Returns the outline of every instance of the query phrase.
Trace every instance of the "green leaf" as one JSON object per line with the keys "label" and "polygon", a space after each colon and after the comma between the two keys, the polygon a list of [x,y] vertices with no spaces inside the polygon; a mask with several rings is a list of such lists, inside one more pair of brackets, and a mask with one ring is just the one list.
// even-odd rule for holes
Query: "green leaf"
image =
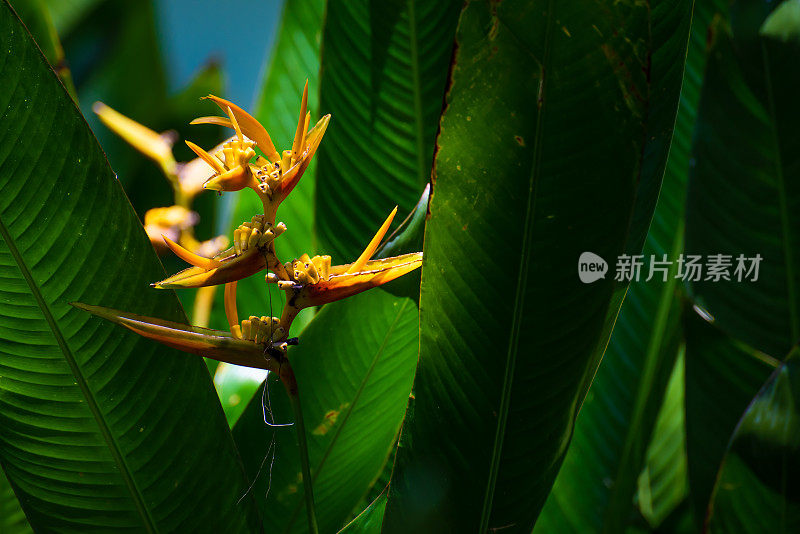
{"label": "green leaf", "polygon": [[[715,28],[698,118],[693,154],[696,163],[691,174],[687,201],[686,253],[703,255],[726,254],[732,258],[731,281],[694,281],[690,288],[697,303],[713,317],[718,327],[756,349],[780,358],[800,339],[800,179],[800,134],[796,126],[800,117],[800,103],[794,90],[800,82],[800,70],[795,68],[800,42],[785,42],[757,33],[771,4],[767,2],[735,2],[732,8],[733,33],[722,23]],[[739,254],[750,259],[758,254],[762,258],[757,281],[737,279],[734,272]]]}
{"label": "green leaf", "polygon": [[547,4],[470,2],[462,14],[456,39],[457,50],[439,138],[429,220],[426,228],[421,300],[421,353],[415,384],[415,416],[405,421],[383,525],[384,532],[530,530],[549,491],[569,443],[575,418],[605,345],[625,287],[615,287],[611,276],[586,286],[575,276],[580,253],[591,250],[610,261],[643,240],[663,173],[680,87],[680,71],[669,71],[683,56],[688,38],[689,2],[671,2],[657,7],[669,24],[652,27],[648,6],[609,2],[599,6],[556,1]]}
{"label": "green leaf", "polygon": [[96,303],[179,321],[186,321],[173,292],[149,290],[148,284],[164,275],[148,240],[86,123],[7,4],[0,5],[0,47],[8,52],[0,68],[0,106],[4,127],[0,156],[0,338],[0,461],[32,526],[39,531],[135,530],[148,532],[208,529],[242,532],[258,521],[251,501],[237,502],[246,486],[239,459],[205,367],[200,360],[160,346],[68,305],[71,300]]}
{"label": "green leaf", "polygon": [[765,532],[778,533],[797,532],[800,527],[800,512],[798,478],[800,471],[800,370],[800,352],[796,347],[785,362],[775,371],[747,409],[739,423],[729,445],[718,476],[709,510],[709,533],[756,533]]}
{"label": "green leaf", "polygon": [[216,367],[214,375],[214,383],[229,425],[232,429],[246,409],[250,400],[261,387],[267,375],[267,371],[247,367],[243,367],[223,362]]}
{"label": "green leaf", "polygon": [[24,513],[9,482],[0,468],[0,531],[9,534],[28,534],[32,532]]}
{"label": "green leaf", "polygon": [[688,483],[685,426],[684,401],[685,367],[683,353],[676,362],[666,390],[647,452],[645,465],[638,481],[638,507],[652,529],[659,527],[671,513],[675,511],[688,495]]}
{"label": "green leaf", "polygon": [[[599,530],[619,531],[630,516],[637,478],[644,464],[644,454],[672,365],[678,350],[680,305],[676,296],[681,286],[676,284],[674,268],[667,283],[656,270],[653,280],[647,280],[649,259],[662,260],[665,253],[673,263],[682,252],[683,229],[682,224],[692,134],[705,64],[707,26],[721,7],[720,2],[702,1],[696,2],[676,123],[663,184],[643,252],[646,261],[641,280],[630,285],[601,365],[579,415],[573,439],[552,491],[537,523],[537,532],[569,529],[576,532]],[[653,56],[653,66],[669,70],[675,61],[663,50]],[[654,21],[664,15],[661,10],[654,12]]]}
{"label": "green leaf", "polygon": [[387,500],[386,490],[383,491],[366,509],[340,531],[340,534],[380,534],[383,517]]}
{"label": "green leaf", "polygon": [[716,325],[707,323],[698,313],[687,312],[685,319],[686,351],[686,380],[685,391],[686,413],[686,432],[690,496],[699,521],[703,521],[716,476],[728,442],[742,414],[761,386],[779,362],[725,335]]}
{"label": "green leaf", "polygon": [[[401,423],[412,384],[417,352],[417,307],[411,299],[399,299],[379,288],[345,300],[326,305],[302,333],[299,346],[290,348],[289,355],[298,383],[307,434],[320,532],[332,532],[340,527],[380,473]],[[270,428],[263,422],[262,395],[256,395],[233,429],[250,478],[256,480],[253,491],[262,509],[265,530],[272,532],[306,532],[306,524],[300,464],[293,428]],[[292,422],[292,412],[286,394],[276,382],[270,391],[271,407],[275,424]],[[274,434],[277,444],[275,461],[264,460]]]}
{"label": "green leaf", "polygon": [[354,260],[394,206],[399,204],[401,212],[410,212],[430,178],[435,136],[440,115],[453,39],[460,3],[454,0],[435,2],[393,0],[384,2],[373,0],[331,0],[328,5],[323,47],[320,106],[323,112],[332,114],[331,125],[319,150],[316,201],[316,226],[320,249],[332,255],[336,263]]}

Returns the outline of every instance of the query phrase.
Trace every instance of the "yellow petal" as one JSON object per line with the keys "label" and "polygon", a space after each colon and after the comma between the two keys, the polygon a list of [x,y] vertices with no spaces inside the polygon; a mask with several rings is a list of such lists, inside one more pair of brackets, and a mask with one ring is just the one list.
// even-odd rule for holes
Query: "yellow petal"
{"label": "yellow petal", "polygon": [[[181,190],[190,197],[193,197],[203,190],[203,184],[216,172],[202,158],[198,157],[184,164],[179,164],[177,172]],[[223,146],[236,138],[235,135],[221,143],[209,151],[210,154],[217,153]]]}
{"label": "yellow petal", "polygon": [[213,101],[225,112],[229,107],[236,118],[244,135],[253,140],[264,153],[267,158],[274,163],[281,159],[266,129],[253,117],[241,108],[226,100],[209,94],[206,98]]}
{"label": "yellow petal", "polygon": [[195,225],[199,222],[199,216],[197,213],[179,205],[175,205],[168,207],[152,208],[145,213],[144,220],[144,226],[152,225],[167,228],[187,229]]}
{"label": "yellow petal", "polygon": [[301,147],[300,148],[300,153],[301,157],[304,152],[307,145],[306,142],[310,120],[311,115],[308,111],[305,118],[304,124]]}
{"label": "yellow petal", "polygon": [[253,177],[248,171],[249,169],[242,166],[238,166],[228,171],[225,171],[207,180],[203,185],[204,189],[219,191],[237,191],[253,185]]}
{"label": "yellow petal", "polygon": [[300,308],[324,304],[345,298],[386,283],[406,274],[422,266],[422,252],[417,252],[395,257],[368,261],[360,272],[349,272],[351,265],[332,266],[329,280],[320,280],[317,284],[304,286],[295,300],[295,307]]}
{"label": "yellow petal", "polygon": [[267,267],[265,256],[257,249],[250,249],[239,255],[235,255],[232,247],[213,258],[219,265],[214,268],[206,269],[202,267],[191,267],[152,285],[158,289],[178,288],[187,287],[200,287],[223,284],[248,277],[262,270]]}
{"label": "yellow petal", "polygon": [[240,142],[244,142],[244,137],[234,114],[230,106],[227,106],[227,113],[230,119],[231,124],[233,128],[236,132],[237,137]]}
{"label": "yellow petal", "polygon": [[237,332],[234,331],[234,326],[239,325],[236,297],[236,291],[238,280],[225,284],[224,301],[224,307],[226,316],[233,335],[236,336]]}
{"label": "yellow petal", "polygon": [[200,117],[193,120],[188,124],[192,125],[207,124],[217,125],[230,128],[233,128],[232,122],[229,118],[216,116],[207,116],[203,117]]}
{"label": "yellow petal", "polygon": [[164,235],[164,239],[167,245],[173,253],[188,263],[206,270],[219,267],[220,262],[211,258],[202,257],[184,248]]}
{"label": "yellow petal", "polygon": [[398,208],[397,205],[384,222],[361,255],[351,266],[347,273],[360,272],[369,260],[374,254],[391,224],[392,221],[397,212]]}
{"label": "yellow petal", "polygon": [[221,173],[225,172],[225,168],[220,160],[214,156],[213,156],[200,147],[194,143],[190,141],[186,140],[185,142],[190,149],[194,152],[210,166],[213,168],[216,173]]}
{"label": "yellow petal", "polygon": [[284,168],[284,172],[281,178],[281,182],[273,190],[273,197],[277,197],[281,202],[292,191],[297,184],[310,163],[320,143],[330,121],[331,115],[325,115],[316,124],[308,134],[305,141],[306,148],[303,158],[292,166],[288,171]]}
{"label": "yellow petal", "polygon": [[298,123],[295,134],[292,149],[292,157],[294,161],[299,160],[304,137],[304,125],[306,124],[308,89],[308,79],[306,81],[301,102],[301,106]]}
{"label": "yellow petal", "polygon": [[95,102],[92,109],[98,116],[103,123],[135,148],[160,165],[165,173],[171,176],[176,174],[177,164],[172,153],[172,144],[163,136],[114,110],[101,102]]}

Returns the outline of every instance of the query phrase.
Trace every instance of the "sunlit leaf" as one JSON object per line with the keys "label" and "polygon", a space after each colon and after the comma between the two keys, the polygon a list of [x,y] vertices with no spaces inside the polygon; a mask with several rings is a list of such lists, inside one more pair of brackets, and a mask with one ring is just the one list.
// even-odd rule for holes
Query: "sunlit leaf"
{"label": "sunlit leaf", "polygon": [[0,48],[8,52],[0,66],[3,137],[0,154],[0,340],[0,461],[32,525],[39,531],[202,531],[249,532],[258,520],[252,501],[236,502],[247,487],[241,465],[207,371],[201,360],[163,347],[67,304],[72,301],[91,302],[181,322],[186,320],[173,293],[151,290],[148,283],[164,274],[143,229],[81,115],[6,3],[0,6]]}
{"label": "sunlit leaf", "polygon": [[[678,348],[681,334],[679,326],[681,307],[678,295],[683,285],[675,279],[678,255],[683,251],[683,218],[692,134],[705,66],[707,26],[718,10],[727,6],[724,2],[703,0],[695,2],[692,26],[677,118],[662,188],[643,251],[646,262],[668,260],[674,264],[665,283],[662,271],[654,271],[652,279],[646,265],[639,281],[630,285],[603,360],[580,412],[571,446],[536,528],[537,532],[547,532],[557,528],[577,532],[604,529],[609,532],[619,531],[631,516],[637,478],[643,466],[645,450]],[[652,57],[654,68],[673,69],[676,59],[668,54],[671,49],[666,47]],[[653,20],[666,18],[668,3],[662,3]]]}
{"label": "sunlit leaf", "polygon": [[[416,303],[409,298],[399,299],[379,288],[345,300],[326,305],[304,331],[298,347],[290,347],[289,356],[297,378],[307,434],[320,532],[331,532],[339,529],[381,471],[402,421],[413,378],[418,343]],[[254,397],[234,427],[234,435],[241,451],[247,474],[257,481],[252,492],[262,509],[266,529],[290,532],[305,532],[307,528],[299,459],[293,428],[271,428],[265,424],[261,393]],[[290,423],[293,419],[287,396],[278,382],[271,382],[270,403],[273,423]],[[265,457],[274,434],[277,444],[275,462]]]}

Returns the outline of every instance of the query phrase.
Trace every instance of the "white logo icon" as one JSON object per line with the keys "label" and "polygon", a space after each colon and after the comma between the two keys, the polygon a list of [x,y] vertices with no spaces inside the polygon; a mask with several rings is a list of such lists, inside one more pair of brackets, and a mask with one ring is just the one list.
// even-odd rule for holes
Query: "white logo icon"
{"label": "white logo icon", "polygon": [[605,277],[608,270],[608,264],[603,258],[591,252],[585,252],[580,255],[578,263],[578,274],[581,281],[586,284],[594,282]]}

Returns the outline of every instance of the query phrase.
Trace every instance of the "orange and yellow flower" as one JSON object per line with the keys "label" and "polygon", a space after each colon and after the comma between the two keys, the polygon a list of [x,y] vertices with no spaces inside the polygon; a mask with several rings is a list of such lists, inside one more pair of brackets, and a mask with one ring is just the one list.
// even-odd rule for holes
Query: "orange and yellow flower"
{"label": "orange and yellow flower", "polygon": [[[330,255],[306,255],[282,265],[275,252],[274,241],[288,228],[275,220],[278,207],[296,185],[317,149],[329,123],[330,116],[326,115],[309,131],[310,114],[307,109],[308,87],[307,82],[302,97],[300,114],[292,148],[279,154],[265,128],[248,113],[229,101],[213,96],[208,97],[226,113],[227,117],[201,117],[192,124],[216,124],[232,128],[236,134],[211,153],[188,141],[188,145],[211,170],[211,174],[203,184],[203,188],[220,191],[235,191],[252,188],[263,202],[264,211],[241,225],[234,231],[232,247],[209,258],[178,244],[175,238],[164,234],[163,239],[168,249],[193,266],[153,285],[158,289],[225,285],[225,312],[229,323],[230,333],[179,324],[95,306],[76,304],[80,308],[115,322],[141,335],[171,346],[225,362],[280,371],[288,345],[297,341],[288,338],[292,322],[303,308],[327,304],[384,284],[419,268],[422,262],[422,252],[417,252],[389,258],[373,259],[397,212],[396,207],[385,220],[359,257],[352,263],[332,266]],[[240,322],[236,304],[237,281],[266,268],[271,271],[266,277],[267,283],[275,283],[286,292],[286,303],[280,317],[252,316]],[[155,132],[132,126],[109,112],[110,108],[101,110],[105,117],[125,130],[130,141],[158,162],[165,169],[180,169],[171,157],[171,147]],[[146,222],[153,228],[179,228],[192,222],[192,212],[178,206],[150,212]],[[256,147],[265,155],[257,156]]]}

